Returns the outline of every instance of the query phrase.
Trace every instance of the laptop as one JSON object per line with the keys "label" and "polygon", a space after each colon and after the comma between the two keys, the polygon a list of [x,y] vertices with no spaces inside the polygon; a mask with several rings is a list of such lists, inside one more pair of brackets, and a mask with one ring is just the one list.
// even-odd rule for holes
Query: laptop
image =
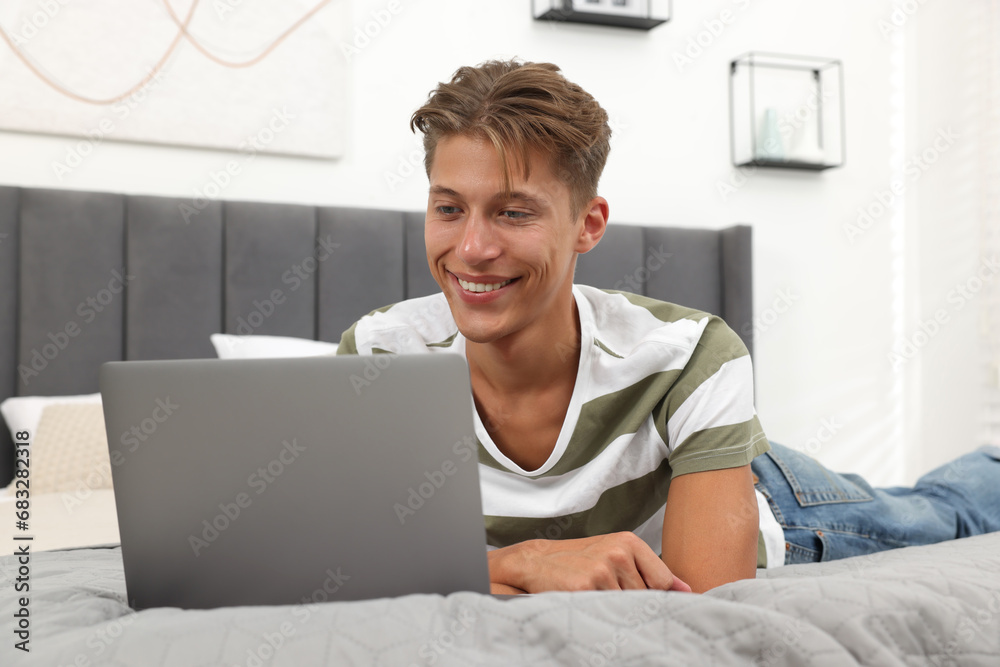
{"label": "laptop", "polygon": [[207,608],[242,605],[275,605],[368,599],[417,593],[490,592],[468,365],[459,354],[320,357],[281,359],[137,361],[104,363],[100,376],[128,599],[134,609],[156,607]]}

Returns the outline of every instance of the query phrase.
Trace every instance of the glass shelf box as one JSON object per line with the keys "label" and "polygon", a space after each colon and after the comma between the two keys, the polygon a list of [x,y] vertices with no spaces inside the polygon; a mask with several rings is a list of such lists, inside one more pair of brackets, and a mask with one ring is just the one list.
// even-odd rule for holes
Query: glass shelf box
{"label": "glass shelf box", "polygon": [[735,166],[757,166],[812,170],[820,170],[843,165],[845,153],[843,76],[841,61],[834,59],[752,52],[730,62],[730,108],[732,161]]}
{"label": "glass shelf box", "polygon": [[532,0],[532,10],[534,18],[538,20],[595,24],[649,30],[670,20],[672,9],[672,0]]}

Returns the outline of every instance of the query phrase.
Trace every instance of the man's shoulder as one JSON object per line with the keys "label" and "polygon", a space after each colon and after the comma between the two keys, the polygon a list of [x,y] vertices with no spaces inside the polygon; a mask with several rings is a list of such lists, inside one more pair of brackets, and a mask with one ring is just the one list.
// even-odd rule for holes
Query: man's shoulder
{"label": "man's shoulder", "polygon": [[602,289],[579,285],[577,289],[589,301],[593,313],[596,336],[605,344],[627,351],[643,347],[645,343],[658,343],[676,348],[680,352],[692,353],[698,347],[703,352],[731,360],[747,355],[746,345],[722,318],[708,312],[628,292]]}
{"label": "man's shoulder", "polygon": [[438,293],[429,296],[410,299],[385,306],[375,310],[362,317],[343,333],[337,354],[415,353],[426,352],[430,348],[446,348],[454,341],[458,331],[443,293]]}

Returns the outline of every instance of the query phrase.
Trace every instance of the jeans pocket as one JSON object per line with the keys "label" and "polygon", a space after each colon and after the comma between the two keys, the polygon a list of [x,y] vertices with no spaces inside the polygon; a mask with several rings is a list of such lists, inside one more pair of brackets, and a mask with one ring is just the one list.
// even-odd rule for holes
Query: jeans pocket
{"label": "jeans pocket", "polygon": [[816,531],[804,529],[785,529],[785,546],[786,550],[784,564],[787,565],[820,562],[824,553],[824,544]]}
{"label": "jeans pocket", "polygon": [[804,507],[837,503],[869,502],[873,500],[872,489],[863,479],[856,475],[834,473],[811,457],[776,443],[771,443],[772,449],[766,453],[782,473],[789,485],[799,506]]}

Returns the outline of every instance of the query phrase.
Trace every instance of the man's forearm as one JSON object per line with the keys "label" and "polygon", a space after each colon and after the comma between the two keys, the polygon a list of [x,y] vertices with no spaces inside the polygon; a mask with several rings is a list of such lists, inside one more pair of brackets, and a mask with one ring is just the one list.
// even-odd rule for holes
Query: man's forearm
{"label": "man's forearm", "polygon": [[742,467],[681,475],[671,482],[665,513],[662,556],[668,567],[691,586],[694,592],[702,592],[726,583],[755,576],[758,529],[758,511],[751,478],[750,465]]}

